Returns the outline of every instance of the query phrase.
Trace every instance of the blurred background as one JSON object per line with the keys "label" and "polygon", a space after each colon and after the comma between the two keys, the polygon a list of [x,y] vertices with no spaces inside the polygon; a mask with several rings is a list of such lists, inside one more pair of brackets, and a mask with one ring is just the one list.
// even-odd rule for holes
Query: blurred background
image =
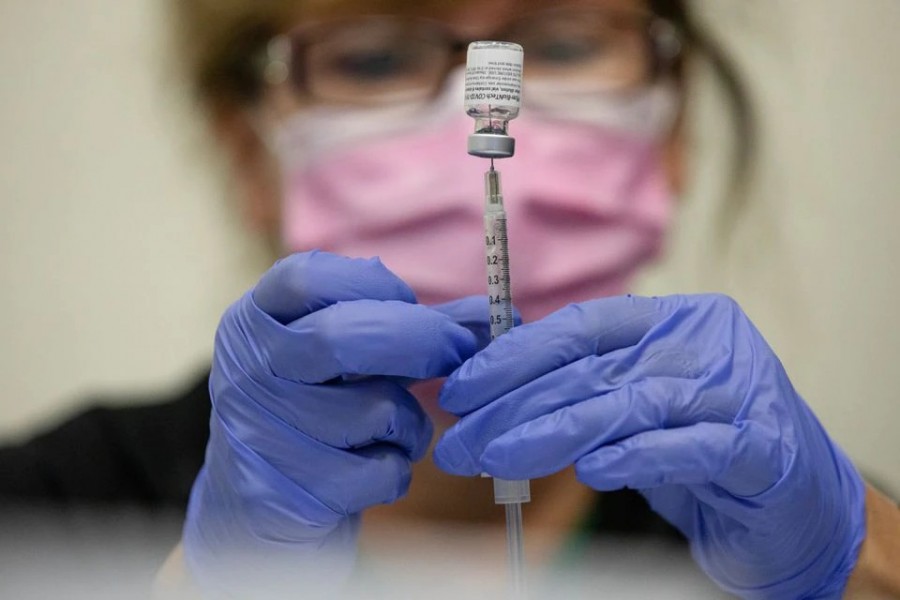
{"label": "blurred background", "polygon": [[[69,416],[95,397],[173,390],[208,366],[218,315],[268,267],[266,252],[242,226],[228,190],[229,181],[169,56],[163,2],[86,0],[77,4],[4,0],[0,4],[0,388],[0,443],[19,441]],[[795,383],[836,439],[874,479],[895,493],[900,489],[900,368],[900,293],[900,202],[900,83],[893,61],[900,53],[900,4],[895,0],[700,0],[701,15],[737,61],[757,106],[761,140],[746,212],[723,237],[716,215],[727,177],[728,117],[714,85],[708,84],[690,108],[696,165],[667,259],[648,272],[639,289],[646,293],[720,291],[735,295],[783,359]]]}
{"label": "blurred background", "polygon": [[[178,76],[177,57],[170,55],[164,2],[89,0],[77,3],[0,0],[0,413],[0,445],[18,442],[54,425],[101,398],[130,398],[176,391],[208,366],[216,324],[223,309],[256,280],[270,260],[262,244],[240,225],[228,174]],[[649,294],[718,291],[735,296],[780,355],[794,382],[835,438],[874,481],[895,495],[900,493],[900,368],[900,271],[900,202],[900,83],[893,61],[900,53],[900,3],[895,0],[695,0],[704,21],[736,61],[756,106],[760,139],[744,212],[726,229],[719,218],[729,176],[730,118],[717,88],[702,65],[695,72],[698,93],[688,108],[692,149],[691,176],[666,258],[647,272],[636,291]],[[67,526],[76,542],[58,547],[58,533],[36,516],[6,528],[0,552],[0,590],[10,597],[43,597],[61,581],[103,570],[107,596],[92,586],[84,597],[122,597],[122,586],[143,589],[179,532],[181,515],[162,515],[154,522],[110,510],[101,515],[115,536],[96,530],[96,515],[74,513]],[[607,574],[642,568],[643,562],[610,555]],[[647,597],[654,594],[631,585],[620,597]],[[664,589],[699,596],[683,583]],[[41,588],[48,568],[58,576]]]}

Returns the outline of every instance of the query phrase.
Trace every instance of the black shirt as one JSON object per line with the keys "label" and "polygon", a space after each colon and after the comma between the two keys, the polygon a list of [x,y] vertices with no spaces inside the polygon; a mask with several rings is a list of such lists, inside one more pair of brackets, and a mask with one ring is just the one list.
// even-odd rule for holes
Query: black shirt
{"label": "black shirt", "polygon": [[[20,445],[0,448],[0,581],[0,596],[25,598],[57,596],[63,588],[69,597],[144,597],[159,566],[178,540],[191,485],[204,460],[210,410],[207,373],[189,385],[171,397],[95,400],[90,408]],[[687,560],[684,540],[676,530],[650,510],[643,498],[632,490],[598,494],[596,504],[565,553],[607,565],[619,556],[626,540],[642,558],[627,563],[643,567],[654,552],[678,561],[706,591],[708,584]],[[617,551],[611,555],[591,556],[585,543],[602,541]]]}
{"label": "black shirt", "polygon": [[[184,510],[192,483],[202,464],[207,440],[210,407],[208,375],[204,375],[172,397],[149,398],[139,401],[107,403],[98,400],[95,406],[22,444],[0,449],[0,506],[35,501],[58,506],[94,505]],[[597,507],[585,525],[590,531],[680,538],[676,530],[650,510],[643,498],[631,489],[598,495]],[[115,408],[103,404],[116,404]]]}

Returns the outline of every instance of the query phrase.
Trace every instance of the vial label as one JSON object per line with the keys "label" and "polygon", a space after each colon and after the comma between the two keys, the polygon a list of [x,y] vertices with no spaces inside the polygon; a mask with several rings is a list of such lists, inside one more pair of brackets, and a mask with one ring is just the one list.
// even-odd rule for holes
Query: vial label
{"label": "vial label", "polygon": [[467,59],[465,90],[465,105],[467,109],[485,105],[492,105],[519,108],[521,104],[521,96],[523,61],[523,52],[520,46],[511,44],[483,47],[469,47]]}

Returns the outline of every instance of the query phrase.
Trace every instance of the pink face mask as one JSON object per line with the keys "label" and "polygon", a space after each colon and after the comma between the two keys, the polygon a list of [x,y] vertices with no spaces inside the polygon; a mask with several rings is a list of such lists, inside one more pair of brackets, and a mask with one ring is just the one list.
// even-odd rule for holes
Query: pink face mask
{"label": "pink face mask", "polygon": [[[483,239],[483,174],[490,162],[466,155],[466,138],[473,125],[462,113],[415,129],[378,131],[385,125],[365,118],[357,128],[361,135],[323,145],[311,135],[299,120],[278,147],[285,171],[283,233],[287,250],[300,251],[315,248],[349,256],[380,256],[385,265],[412,286],[422,304],[441,303],[468,295],[486,293]],[[510,127],[517,140],[517,156],[495,163],[503,176],[505,204],[508,213],[513,299],[527,322],[570,303],[624,292],[637,268],[658,254],[673,206],[658,152],[657,137],[625,127],[621,130],[586,119],[565,121],[526,113]],[[355,129],[350,123],[341,124],[338,116],[330,124],[339,130]],[[322,115],[300,117],[321,123]]]}

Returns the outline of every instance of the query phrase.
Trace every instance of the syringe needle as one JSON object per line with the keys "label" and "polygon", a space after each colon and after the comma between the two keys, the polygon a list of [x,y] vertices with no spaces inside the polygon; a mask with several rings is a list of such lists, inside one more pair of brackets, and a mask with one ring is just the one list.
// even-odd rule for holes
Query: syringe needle
{"label": "syringe needle", "polygon": [[493,157],[491,158],[490,159],[490,170],[493,171],[494,171],[494,161]]}

